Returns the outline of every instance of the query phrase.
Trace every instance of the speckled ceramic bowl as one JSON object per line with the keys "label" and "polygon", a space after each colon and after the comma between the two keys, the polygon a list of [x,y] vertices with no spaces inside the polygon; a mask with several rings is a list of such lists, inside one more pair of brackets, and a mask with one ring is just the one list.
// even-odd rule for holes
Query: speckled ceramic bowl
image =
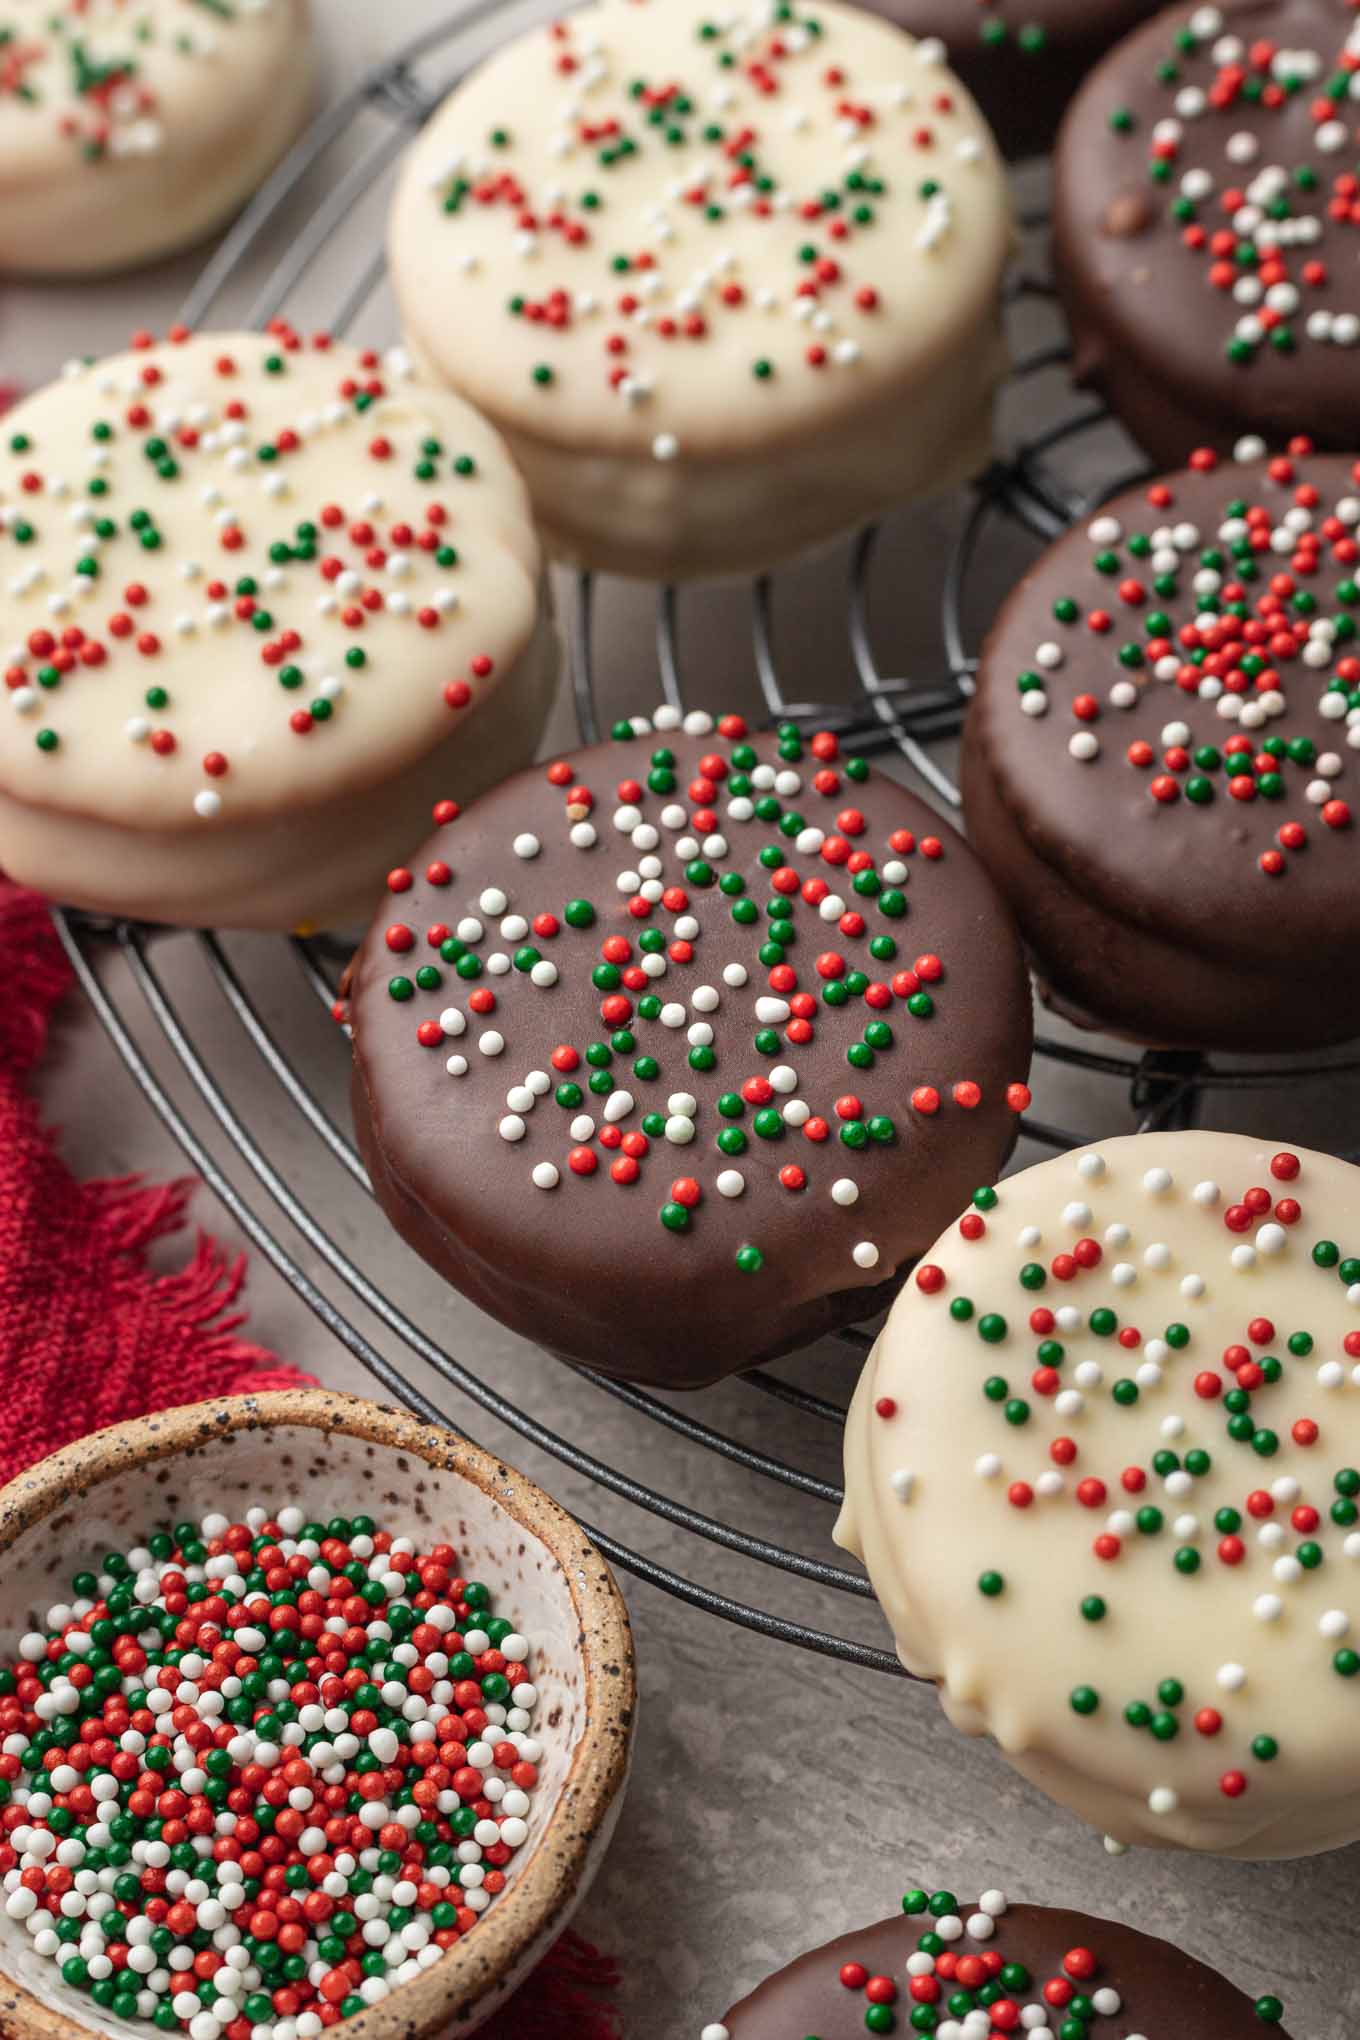
{"label": "speckled ceramic bowl", "polygon": [[[424,2040],[472,2033],[501,2004],[568,1924],[608,1845],[627,1774],[636,1699],[631,1637],[625,1607],[604,1561],[572,1519],[528,1480],[451,1433],[426,1426],[406,1413],[318,1389],[200,1403],[112,1427],[50,1456],[0,1490],[0,1655],[12,1656],[19,1637],[67,1594],[72,1571],[107,1549],[124,1549],[154,1524],[294,1500],[322,1519],[362,1507],[399,1534],[451,1543],[531,1642],[533,1677],[541,1696],[534,1729],[544,1748],[531,1840],[516,1857],[505,1890],[471,1934],[430,1969],[339,2028],[354,2040]],[[0,1915],[0,2033],[8,2040],[86,2040],[91,2032],[145,2040],[155,2029],[111,2018],[61,1984],[56,1965],[33,1954],[24,1929]]]}

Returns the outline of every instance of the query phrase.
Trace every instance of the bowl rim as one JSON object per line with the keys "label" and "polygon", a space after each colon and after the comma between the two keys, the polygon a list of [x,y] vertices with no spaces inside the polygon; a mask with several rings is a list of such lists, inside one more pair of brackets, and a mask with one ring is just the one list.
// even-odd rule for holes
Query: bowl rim
{"label": "bowl rim", "polygon": [[[554,1916],[568,1917],[577,1898],[592,1840],[607,1821],[626,1780],[637,1704],[632,1625],[609,1566],[579,1524],[532,1480],[451,1430],[424,1422],[406,1410],[318,1387],[218,1398],[155,1412],[95,1431],[32,1464],[0,1488],[0,1561],[22,1533],[111,1479],[233,1434],[287,1426],[345,1435],[405,1452],[442,1472],[454,1472],[482,1491],[548,1552],[563,1576],[578,1624],[577,1646],[584,1674],[584,1726],[556,1803],[523,1870],[472,1935],[447,1950],[440,1961],[382,2001],[342,2022],[354,2040],[389,2040],[397,2005],[403,2035],[430,2035],[450,2020],[469,2018],[484,2003],[489,2017],[508,1978],[516,1975],[538,1940],[550,1947]],[[11,2040],[90,2040],[91,2027],[46,2006],[5,1969],[0,1947],[0,2025]],[[568,1832],[565,1846],[547,1847],[564,1815]]]}

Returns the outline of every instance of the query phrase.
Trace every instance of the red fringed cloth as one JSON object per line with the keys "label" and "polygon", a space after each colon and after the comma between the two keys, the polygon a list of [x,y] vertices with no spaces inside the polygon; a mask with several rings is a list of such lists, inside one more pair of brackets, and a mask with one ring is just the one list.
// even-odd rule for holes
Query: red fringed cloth
{"label": "red fringed cloth", "polygon": [[44,904],[39,898],[0,879],[0,1172],[0,1480],[80,1435],[148,1411],[226,1393],[297,1387],[309,1381],[238,1335],[243,1317],[233,1310],[246,1270],[204,1235],[180,1271],[158,1276],[145,1265],[149,1247],[184,1224],[192,1179],[150,1187],[135,1177],[79,1183],[67,1169],[25,1086],[46,1045],[51,1016],[72,977]]}
{"label": "red fringed cloth", "polygon": [[[228,1393],[250,1393],[308,1385],[312,1380],[239,1335],[244,1316],[234,1307],[245,1280],[244,1256],[232,1260],[205,1234],[180,1270],[159,1276],[145,1265],[149,1247],[184,1226],[193,1178],[151,1187],[135,1177],[79,1183],[67,1168],[26,1087],[41,1058],[54,1010],[71,982],[71,971],[42,900],[0,879],[0,1243],[0,1481],[77,1436],[151,1410]],[[618,2040],[620,2025],[610,1997],[618,1979],[614,1963],[570,1932],[483,2033],[483,2040]]]}

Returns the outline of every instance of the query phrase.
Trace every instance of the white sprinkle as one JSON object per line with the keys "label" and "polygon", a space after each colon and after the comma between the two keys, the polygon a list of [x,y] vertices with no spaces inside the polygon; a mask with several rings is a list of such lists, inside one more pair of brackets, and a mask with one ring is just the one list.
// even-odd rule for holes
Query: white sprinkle
{"label": "white sprinkle", "polygon": [[731,1199],[741,1196],[745,1188],[745,1179],[739,1171],[732,1169],[721,1171],[716,1180],[716,1187],[721,1196]]}
{"label": "white sprinkle", "polygon": [[545,1161],[536,1165],[532,1172],[532,1180],[535,1186],[541,1190],[551,1190],[557,1187],[560,1179],[559,1172],[555,1165]]}
{"label": "white sprinkle", "polygon": [[514,852],[518,857],[528,860],[539,856],[542,844],[537,836],[529,832],[519,833],[513,840],[512,847]]}
{"label": "white sprinkle", "polygon": [[1105,1174],[1107,1165],[1099,1153],[1093,1151],[1084,1154],[1078,1159],[1077,1168],[1079,1174],[1090,1180],[1098,1180]]}
{"label": "white sprinkle", "polygon": [[855,1264],[862,1269],[872,1269],[879,1263],[880,1250],[873,1242],[864,1241],[857,1244],[852,1251],[852,1258]]}
{"label": "white sprinkle", "polygon": [[998,1477],[1003,1469],[1000,1457],[994,1453],[985,1453],[975,1461],[975,1472],[981,1478],[990,1480]]}
{"label": "white sprinkle", "polygon": [[1153,1788],[1148,1797],[1149,1808],[1154,1814],[1163,1815],[1173,1813],[1179,1807],[1179,1796],[1173,1788],[1165,1786]]}
{"label": "white sprinkle", "polygon": [[1173,1179],[1169,1171],[1161,1167],[1155,1167],[1145,1172],[1143,1179],[1144,1188],[1151,1194],[1162,1194],[1171,1187]]}
{"label": "white sprinkle", "polygon": [[507,1142],[514,1143],[523,1139],[527,1131],[525,1120],[517,1114],[512,1113],[506,1115],[500,1120],[498,1130],[501,1138]]}
{"label": "white sprinkle", "polygon": [[860,1195],[859,1186],[852,1178],[839,1178],[831,1186],[831,1197],[839,1206],[848,1207],[857,1203]]}
{"label": "white sprinkle", "polygon": [[890,1475],[890,1484],[894,1493],[901,1502],[907,1502],[912,1498],[915,1482],[915,1474],[906,1468],[899,1468]]}
{"label": "white sprinkle", "polygon": [[503,1052],[505,1045],[503,1036],[497,1030],[489,1030],[479,1037],[477,1046],[481,1054],[488,1057],[497,1056]]}

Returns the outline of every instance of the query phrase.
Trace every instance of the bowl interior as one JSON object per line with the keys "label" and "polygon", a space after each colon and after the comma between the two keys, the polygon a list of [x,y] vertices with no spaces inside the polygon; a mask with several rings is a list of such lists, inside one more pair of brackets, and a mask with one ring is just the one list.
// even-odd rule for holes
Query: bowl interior
{"label": "bowl interior", "polygon": [[[456,1549],[464,1575],[490,1587],[496,1613],[505,1615],[532,1645],[528,1671],[540,1694],[531,1731],[544,1748],[530,1819],[531,1837],[507,1869],[507,1896],[542,1844],[585,1727],[586,1695],[579,1623],[566,1576],[548,1548],[492,1496],[459,1471],[429,1466],[421,1457],[365,1438],[282,1423],[226,1433],[170,1457],[117,1474],[20,1533],[0,1563],[0,1654],[11,1661],[24,1631],[44,1625],[48,1607],[70,1600],[70,1576],[108,1551],[127,1551],[154,1528],[219,1510],[234,1520],[255,1504],[273,1511],[294,1502],[313,1518],[367,1512],[384,1528],[424,1546],[445,1541]],[[26,1929],[0,1914],[0,1966],[46,2007],[88,2031],[145,2040],[151,2026],[116,2019],[61,1982],[56,1963],[34,1954]]]}

